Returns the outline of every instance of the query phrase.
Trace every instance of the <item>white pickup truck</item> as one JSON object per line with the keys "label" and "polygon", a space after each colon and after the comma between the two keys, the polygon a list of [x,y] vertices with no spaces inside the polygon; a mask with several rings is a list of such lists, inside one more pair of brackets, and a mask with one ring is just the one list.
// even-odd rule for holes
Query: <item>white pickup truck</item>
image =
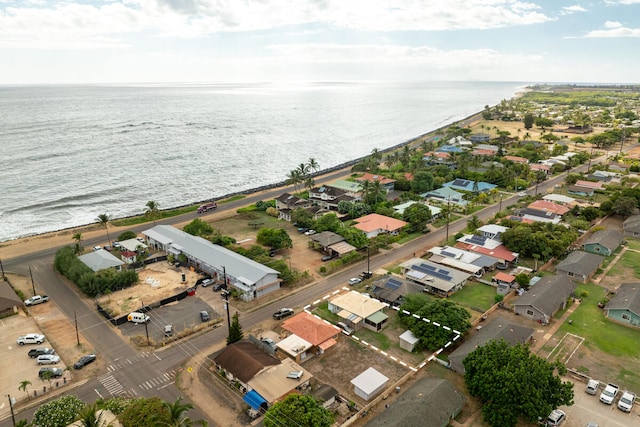
{"label": "white pickup truck", "polygon": [[31,306],[47,302],[49,301],[49,297],[45,295],[36,295],[24,301],[25,306]]}
{"label": "white pickup truck", "polygon": [[45,340],[46,339],[44,335],[38,334],[28,334],[20,336],[19,336],[16,341],[18,345],[33,344],[42,344]]}

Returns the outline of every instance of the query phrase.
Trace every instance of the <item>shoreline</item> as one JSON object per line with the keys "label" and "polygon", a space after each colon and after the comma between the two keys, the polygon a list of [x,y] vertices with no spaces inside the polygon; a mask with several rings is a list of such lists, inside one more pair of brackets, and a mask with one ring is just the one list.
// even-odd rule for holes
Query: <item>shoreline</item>
{"label": "shoreline", "polygon": [[[19,246],[37,240],[44,244],[38,249],[43,249],[59,245],[61,243],[50,245],[45,244],[45,240],[68,236],[69,244],[72,244],[71,236],[76,233],[82,233],[85,241],[105,232],[104,228],[96,222],[40,233],[36,233],[2,241],[0,241],[0,260],[14,258],[32,252],[32,250],[9,254],[8,248]],[[426,139],[434,137],[447,128],[461,123],[470,122],[465,125],[472,126],[474,122],[480,119],[482,114],[482,110],[432,130],[379,151],[384,154],[394,151],[408,145],[418,144]],[[274,183],[268,184],[250,189],[227,194],[218,198],[213,198],[173,207],[164,210],[177,209],[200,204],[210,201],[218,201],[241,195],[255,195],[267,191],[288,186],[287,179]],[[312,174],[314,178],[322,177],[353,166],[369,156],[365,155],[339,164]],[[117,234],[131,228],[130,226],[123,226],[119,227],[111,225],[109,229],[110,233]],[[136,217],[141,215],[131,215],[123,217],[113,218],[117,220]]]}

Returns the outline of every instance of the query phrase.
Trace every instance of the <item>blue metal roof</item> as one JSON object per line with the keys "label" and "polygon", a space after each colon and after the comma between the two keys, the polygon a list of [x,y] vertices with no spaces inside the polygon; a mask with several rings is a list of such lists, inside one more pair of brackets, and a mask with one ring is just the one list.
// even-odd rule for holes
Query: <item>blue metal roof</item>
{"label": "blue metal roof", "polygon": [[267,401],[258,393],[253,389],[244,395],[243,400],[253,408],[253,409],[258,410],[262,408],[267,409]]}

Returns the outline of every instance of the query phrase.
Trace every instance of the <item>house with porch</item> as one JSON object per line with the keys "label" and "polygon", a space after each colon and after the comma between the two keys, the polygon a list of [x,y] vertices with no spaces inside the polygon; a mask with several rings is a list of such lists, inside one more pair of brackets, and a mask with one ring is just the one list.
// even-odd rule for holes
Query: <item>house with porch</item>
{"label": "house with porch", "polygon": [[391,306],[399,306],[403,303],[406,296],[411,293],[419,293],[423,291],[423,286],[417,283],[389,275],[385,275],[373,282],[371,289],[369,291],[372,296],[382,302],[390,305]]}
{"label": "house with porch", "polygon": [[608,256],[612,255],[615,251],[623,242],[623,237],[621,233],[615,230],[599,230],[589,236],[583,245],[583,251],[599,255]]}
{"label": "house with porch", "polygon": [[495,266],[499,269],[506,269],[511,265],[517,262],[519,254],[511,251],[499,241],[474,234],[467,234],[458,239],[455,247],[461,249],[485,255],[495,258],[501,261],[501,262]]}
{"label": "house with porch", "polygon": [[384,309],[387,307],[384,303],[354,291],[341,294],[329,299],[328,308],[331,312],[338,315],[348,326],[357,331],[363,328],[369,329],[377,332],[381,330],[388,320],[388,316],[384,313]]}
{"label": "house with porch", "polygon": [[457,162],[451,158],[453,157],[449,154],[451,153],[443,152],[432,151],[430,152],[424,153],[423,157],[423,161],[428,165],[432,165],[433,166],[438,165],[442,165],[446,166],[450,168],[456,168]]}
{"label": "house with porch", "polygon": [[476,276],[481,277],[485,272],[493,270],[501,262],[499,259],[485,255],[449,246],[443,247],[436,246],[428,250],[431,254],[429,261],[439,264],[448,266]]}
{"label": "house with porch", "polygon": [[592,197],[596,191],[592,188],[582,187],[574,185],[571,185],[567,187],[567,193],[572,195],[584,197]]}
{"label": "house with porch", "polygon": [[450,295],[463,288],[471,274],[447,267],[419,258],[413,258],[400,264],[401,271],[405,279],[415,282],[423,286],[423,291],[445,297]]}
{"label": "house with porch", "polygon": [[481,181],[477,181],[462,179],[458,179],[443,184],[443,186],[451,188],[458,191],[465,191],[471,193],[480,192],[488,192],[498,186],[488,183]]}
{"label": "house with porch", "polygon": [[539,322],[546,325],[556,312],[567,307],[567,300],[573,293],[577,285],[566,276],[555,276],[546,276],[540,279],[535,285],[531,287],[515,300],[512,304],[515,313],[522,316]]}
{"label": "house with porch", "polygon": [[495,224],[487,224],[480,227],[476,230],[477,233],[486,238],[495,240],[500,242],[501,235],[510,228]]}
{"label": "house with porch", "polygon": [[468,201],[464,199],[464,194],[454,190],[448,187],[442,187],[419,195],[427,200],[429,200],[443,204],[450,204],[459,206],[464,207],[468,204]]}
{"label": "house with porch", "polygon": [[334,188],[345,191],[347,195],[352,197],[356,199],[356,200],[360,200],[362,192],[362,186],[360,182],[356,181],[346,180],[340,179],[338,180],[332,181],[329,185]]}
{"label": "house with porch", "polygon": [[603,256],[581,251],[573,251],[568,255],[566,259],[560,262],[556,267],[556,274],[567,276],[573,281],[584,283],[591,279],[601,264],[604,258]]}
{"label": "house with porch", "polygon": [[607,303],[604,309],[607,317],[615,322],[636,327],[640,327],[640,283],[635,282],[633,283],[624,283],[619,286],[614,297]]}
{"label": "house with porch", "polygon": [[357,200],[357,198],[348,195],[347,191],[326,185],[319,187],[315,187],[309,190],[309,200],[319,206],[329,210],[337,210],[338,203],[341,201],[346,201],[353,202]]}
{"label": "house with porch", "polygon": [[300,208],[304,209],[310,207],[312,203],[310,200],[298,197],[289,193],[283,193],[275,199],[276,204],[276,208],[279,212],[279,219],[283,219],[291,222],[291,213],[297,209]]}
{"label": "house with porch", "polygon": [[442,210],[440,207],[429,205],[424,202],[416,201],[410,201],[393,206],[394,211],[400,215],[402,215],[407,208],[417,203],[421,204],[429,208],[431,215],[431,219],[435,219],[439,217]]}
{"label": "house with porch", "polygon": [[477,144],[481,143],[488,142],[490,141],[491,137],[489,134],[483,133],[476,133],[475,134],[471,134],[468,138],[472,143]]}

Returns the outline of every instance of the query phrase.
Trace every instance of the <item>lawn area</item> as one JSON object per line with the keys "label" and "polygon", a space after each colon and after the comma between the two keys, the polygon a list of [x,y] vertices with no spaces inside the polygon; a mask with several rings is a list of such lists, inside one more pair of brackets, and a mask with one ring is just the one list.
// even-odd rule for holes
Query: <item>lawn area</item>
{"label": "lawn area", "polygon": [[640,250],[640,239],[638,239],[630,237],[625,237],[626,241],[627,241],[627,245],[629,249]]}
{"label": "lawn area", "polygon": [[601,264],[600,268],[604,270],[610,263],[620,252],[622,250],[623,246],[619,246],[614,252],[611,256],[606,256]]}
{"label": "lawn area", "polygon": [[634,277],[640,277],[640,253],[632,251],[627,251],[622,257],[609,271],[607,275],[619,275],[624,273],[624,269],[630,269],[634,272]]}
{"label": "lawn area", "polygon": [[569,318],[573,323],[566,322],[559,328],[552,340],[542,348],[538,355],[545,357],[557,342],[568,333],[577,335],[586,339],[567,363],[568,367],[587,374],[601,381],[618,383],[621,387],[636,391],[640,390],[640,348],[638,344],[640,337],[640,331],[609,321],[605,316],[604,310],[599,309],[597,305],[607,291],[601,286],[589,283],[579,285],[576,290],[576,294],[582,298],[582,302],[577,306],[573,314]]}
{"label": "lawn area", "polygon": [[468,282],[463,289],[453,294],[449,299],[465,307],[471,308],[473,307],[485,311],[492,306],[495,302],[496,288],[479,282]]}
{"label": "lawn area", "polygon": [[328,308],[328,301],[323,302],[311,312],[323,319],[335,324],[341,320],[338,315],[331,312]]}

